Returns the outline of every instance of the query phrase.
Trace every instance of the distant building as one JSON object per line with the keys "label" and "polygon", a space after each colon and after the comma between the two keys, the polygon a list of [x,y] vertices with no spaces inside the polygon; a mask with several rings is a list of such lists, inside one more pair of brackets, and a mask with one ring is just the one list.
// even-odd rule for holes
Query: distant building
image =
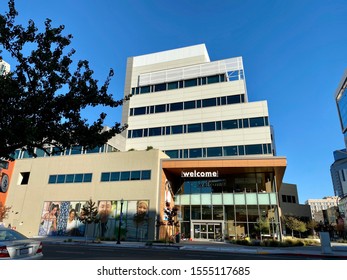
{"label": "distant building", "polygon": [[337,107],[339,117],[341,126],[342,133],[344,134],[344,140],[346,148],[347,148],[347,89],[347,68],[343,75],[341,80],[335,93],[335,99]]}
{"label": "distant building", "polygon": [[301,204],[299,204],[299,199],[297,189],[297,185],[295,184],[282,183],[282,185],[279,191],[279,199],[281,211],[282,215],[287,216],[291,216],[299,218],[302,220],[306,220],[307,221],[311,220],[311,210],[309,205]]}
{"label": "distant building", "polygon": [[321,199],[310,199],[305,202],[305,204],[309,205],[311,209],[311,213],[312,219],[318,222],[332,223],[337,218],[333,218],[332,215],[327,215],[329,216],[325,217],[326,214],[325,210],[329,210],[328,213],[332,212],[328,209],[334,208],[332,209],[336,209],[338,206],[340,198],[337,196],[329,196]]}
{"label": "distant building", "polygon": [[346,149],[342,149],[344,150],[338,150],[334,152],[334,156],[335,162],[331,165],[330,169],[333,186],[335,195],[341,198],[347,195],[347,153]]}
{"label": "distant building", "polygon": [[9,64],[3,60],[2,59],[0,56],[0,75],[7,74],[10,70],[10,64]]}

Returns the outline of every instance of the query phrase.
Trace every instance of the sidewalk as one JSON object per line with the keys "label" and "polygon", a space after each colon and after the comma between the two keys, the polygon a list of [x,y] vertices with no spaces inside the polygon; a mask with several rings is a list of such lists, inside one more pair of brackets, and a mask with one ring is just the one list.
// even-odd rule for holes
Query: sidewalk
{"label": "sidewalk", "polygon": [[323,250],[321,246],[279,247],[244,246],[221,242],[205,241],[182,241],[179,243],[172,244],[158,243],[147,244],[146,242],[138,242],[122,241],[118,245],[116,241],[109,241],[93,242],[92,238],[86,241],[85,238],[73,238],[73,239],[66,237],[36,237],[36,239],[40,239],[45,242],[54,243],[64,243],[80,245],[85,244],[89,246],[108,246],[128,248],[144,248],[161,249],[182,250],[205,251],[215,251],[235,253],[264,254],[269,254],[276,255],[280,254],[313,257],[332,257],[344,259],[347,259],[347,243],[331,243],[331,247]]}

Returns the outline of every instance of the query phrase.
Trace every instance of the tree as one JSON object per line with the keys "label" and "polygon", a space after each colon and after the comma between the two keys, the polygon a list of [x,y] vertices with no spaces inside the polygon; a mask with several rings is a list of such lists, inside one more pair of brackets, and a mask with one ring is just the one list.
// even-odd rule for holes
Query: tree
{"label": "tree", "polygon": [[13,154],[16,149],[27,150],[30,155],[37,156],[34,149],[38,148],[49,154],[53,153],[46,149],[48,145],[55,147],[59,152],[76,145],[91,149],[104,144],[113,136],[121,132],[128,127],[117,122],[109,129],[105,129],[104,122],[107,114],[101,113],[99,118],[90,124],[80,116],[86,107],[105,106],[113,108],[121,106],[131,95],[117,101],[108,91],[109,84],[114,73],[111,69],[104,83],[100,86],[99,81],[93,78],[93,72],[90,68],[87,60],[78,61],[75,71],[70,70],[73,62],[72,57],[76,50],[65,51],[71,42],[72,35],[63,35],[64,26],[52,27],[50,18],[45,20],[45,31],[40,32],[33,21],[29,20],[27,28],[14,23],[18,14],[13,0],[9,0],[8,5],[9,11],[4,14],[0,14],[0,52],[4,51],[16,61],[15,69],[9,73],[0,76],[0,158],[13,160]]}
{"label": "tree", "polygon": [[9,207],[2,204],[4,203],[0,202],[0,223],[2,223],[4,219],[5,220],[8,216],[8,214],[11,208],[12,207]]}
{"label": "tree", "polygon": [[95,207],[95,202],[91,201],[93,200],[91,199],[85,203],[82,208],[81,213],[79,217],[79,220],[86,226],[85,231],[85,236],[87,241],[87,231],[88,227],[86,227],[90,224],[95,223],[95,224],[100,222],[100,218],[98,214],[98,210],[96,205]]}
{"label": "tree", "polygon": [[294,234],[293,233],[294,231],[298,231],[300,234],[306,231],[307,231],[306,225],[305,222],[301,221],[300,220],[296,218],[291,216],[287,217],[283,216],[283,219],[286,226],[287,227],[292,231],[292,238]]}
{"label": "tree", "polygon": [[256,223],[255,225],[255,229],[259,232],[261,233],[259,234],[268,234],[270,230],[270,226],[269,219],[265,217],[261,217],[258,221],[257,225]]}
{"label": "tree", "polygon": [[312,235],[315,235],[315,232],[318,231],[319,231],[319,223],[313,219],[309,221],[306,224],[306,228],[311,231]]}

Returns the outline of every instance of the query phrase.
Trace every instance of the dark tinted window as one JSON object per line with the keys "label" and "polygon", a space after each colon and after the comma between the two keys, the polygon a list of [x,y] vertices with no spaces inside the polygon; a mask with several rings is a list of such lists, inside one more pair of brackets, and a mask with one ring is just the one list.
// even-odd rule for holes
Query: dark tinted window
{"label": "dark tinted window", "polygon": [[178,87],[178,82],[172,82],[168,83],[168,90],[177,89]]}
{"label": "dark tinted window", "polygon": [[121,175],[120,180],[123,181],[128,181],[130,178],[130,171],[124,171],[126,172],[121,172]]}
{"label": "dark tinted window", "polygon": [[57,183],[65,183],[65,175],[58,175],[57,179]]}
{"label": "dark tinted window", "polygon": [[174,111],[183,110],[183,103],[181,102],[177,102],[179,103],[174,103],[170,104],[170,111]]}
{"label": "dark tinted window", "polygon": [[129,179],[134,180],[140,180],[141,176],[141,171],[131,171],[131,178]]}
{"label": "dark tinted window", "polygon": [[142,134],[143,130],[141,129],[135,129],[137,130],[133,130],[132,133],[132,138],[137,138],[142,137]]}
{"label": "dark tinted window", "polygon": [[166,83],[164,83],[160,84],[154,85],[154,90],[155,92],[159,91],[163,91],[166,90]]}
{"label": "dark tinted window", "polygon": [[197,79],[188,79],[190,80],[185,80],[185,87],[188,87],[197,86]]}
{"label": "dark tinted window", "polygon": [[238,128],[238,121],[236,120],[229,120],[227,121],[222,121],[222,129],[224,130],[229,129],[233,129]]}
{"label": "dark tinted window", "polygon": [[228,147],[224,147],[223,150],[223,155],[226,156],[233,156],[238,154],[237,150],[237,146],[226,146]]}
{"label": "dark tinted window", "polygon": [[150,180],[151,178],[151,170],[143,170],[141,175],[141,179],[144,180]]}
{"label": "dark tinted window", "polygon": [[110,173],[109,172],[105,172],[101,174],[101,181],[104,182],[110,181]]}
{"label": "dark tinted window", "polygon": [[260,144],[256,144],[254,145],[246,145],[245,147],[245,151],[247,155],[257,154],[261,154],[263,153],[262,150],[262,145]]}
{"label": "dark tinted window", "polygon": [[207,157],[217,157],[222,156],[222,148],[220,147],[213,147],[205,149],[207,150]]}
{"label": "dark tinted window", "polygon": [[182,125],[175,125],[177,126],[172,126],[171,129],[172,134],[179,134],[183,133],[183,129]]}
{"label": "dark tinted window", "polygon": [[149,93],[150,91],[150,86],[144,86],[140,87],[140,92],[141,94],[145,93]]}
{"label": "dark tinted window", "polygon": [[205,123],[201,124],[203,125],[203,131],[214,131],[215,129],[215,122],[207,122],[209,123]]}
{"label": "dark tinted window", "polygon": [[202,149],[200,148],[196,148],[198,149],[189,149],[189,157],[192,158],[202,157]]}
{"label": "dark tinted window", "polygon": [[211,99],[206,99],[202,100],[202,107],[207,107],[216,106],[216,98],[209,98]]}
{"label": "dark tinted window", "polygon": [[50,174],[48,183],[51,184],[55,184],[57,179],[57,175],[51,175]]}
{"label": "dark tinted window", "polygon": [[76,183],[83,182],[83,174],[75,174],[75,178],[74,182]]}
{"label": "dark tinted window", "polygon": [[194,109],[195,107],[195,101],[188,101],[184,102],[184,108],[185,110],[190,109]]}
{"label": "dark tinted window", "polygon": [[219,75],[213,75],[215,76],[211,76],[207,77],[207,80],[208,84],[217,83],[219,82]]}
{"label": "dark tinted window", "polygon": [[256,118],[250,118],[250,127],[264,126],[264,119],[263,117],[260,117]]}
{"label": "dark tinted window", "polygon": [[155,113],[165,112],[166,111],[165,108],[167,106],[163,105],[156,105],[155,108]]}
{"label": "dark tinted window", "polygon": [[146,114],[146,107],[141,107],[137,108],[134,108],[134,115],[141,115]]}
{"label": "dark tinted window", "polygon": [[201,132],[201,124],[199,123],[195,124],[188,124],[188,133],[199,132]]}
{"label": "dark tinted window", "polygon": [[65,182],[68,183],[73,183],[74,181],[74,174],[70,174],[66,175],[66,177]]}
{"label": "dark tinted window", "polygon": [[228,96],[227,99],[227,103],[230,104],[240,103],[240,96],[238,95],[234,95],[232,96]]}
{"label": "dark tinted window", "polygon": [[165,151],[166,154],[171,158],[178,158],[179,156],[178,150],[168,150],[170,151]]}
{"label": "dark tinted window", "polygon": [[113,181],[119,181],[120,177],[120,172],[112,172],[110,176],[110,180]]}
{"label": "dark tinted window", "polygon": [[158,127],[154,128],[149,128],[149,136],[156,136],[161,135],[161,127]]}
{"label": "dark tinted window", "polygon": [[91,182],[92,180],[92,173],[88,173],[84,174],[83,182]]}

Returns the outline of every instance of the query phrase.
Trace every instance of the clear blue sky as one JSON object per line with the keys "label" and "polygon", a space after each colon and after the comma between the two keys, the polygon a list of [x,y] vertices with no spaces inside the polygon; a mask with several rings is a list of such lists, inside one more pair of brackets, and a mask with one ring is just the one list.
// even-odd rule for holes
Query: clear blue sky
{"label": "clear blue sky", "polygon": [[[270,120],[275,129],[275,136],[278,155],[287,157],[287,165],[284,182],[297,184],[301,203],[310,198],[320,198],[333,194],[330,166],[333,162],[333,151],[345,147],[334,100],[334,94],[343,73],[347,66],[347,2],[343,0],[330,1],[312,0],[274,0],[270,1],[252,0],[207,1],[179,0],[172,1],[154,0],[134,0],[126,1],[104,0],[61,0],[57,1],[37,0],[16,0],[16,6],[20,14],[20,23],[26,23],[28,19],[33,19],[41,27],[46,17],[53,20],[52,26],[65,25],[66,34],[71,33],[74,37],[72,45],[77,51],[74,58],[89,60],[96,77],[103,81],[111,67],[116,74],[110,87],[116,97],[122,98],[125,75],[126,61],[128,57],[198,44],[205,43],[212,61],[239,56],[243,56],[249,101],[268,100]],[[120,110],[108,111],[108,125],[121,120]],[[1,14],[7,9],[6,0],[1,0],[0,7]],[[87,116],[95,119],[95,112],[88,111]],[[4,59],[13,65],[12,60],[4,55]]]}

